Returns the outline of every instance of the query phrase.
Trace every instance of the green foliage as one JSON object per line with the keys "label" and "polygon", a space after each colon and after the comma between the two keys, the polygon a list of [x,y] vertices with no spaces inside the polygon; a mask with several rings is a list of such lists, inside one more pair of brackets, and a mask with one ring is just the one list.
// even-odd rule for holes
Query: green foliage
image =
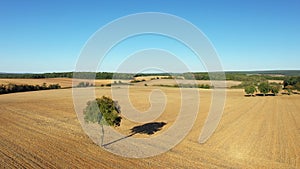
{"label": "green foliage", "polygon": [[300,82],[297,82],[294,86],[296,90],[300,91]]}
{"label": "green foliage", "polygon": [[176,79],[172,76],[165,76],[167,77],[163,77],[160,79]]}
{"label": "green foliage", "polygon": [[287,90],[287,91],[290,96],[292,92],[292,91],[294,88],[292,85],[289,85],[284,88]]}
{"label": "green foliage", "polygon": [[285,79],[283,83],[285,89],[287,86],[293,86],[294,87],[298,84],[296,83],[300,83],[300,77],[289,77]]}
{"label": "green foliage", "polygon": [[255,82],[251,81],[242,81],[241,84],[234,86],[230,87],[233,88],[244,88],[244,89],[249,86],[255,86],[259,85]]}
{"label": "green foliage", "polygon": [[195,80],[193,79],[198,80],[210,80],[209,77],[208,73],[183,73],[182,75],[185,79],[190,80]]}
{"label": "green foliage", "polygon": [[257,90],[255,86],[253,85],[249,85],[251,86],[246,86],[245,89],[244,89],[246,94],[250,94],[253,95]]}
{"label": "green foliage", "polygon": [[[143,81],[141,80],[133,79],[135,80],[131,80],[130,83],[138,83]],[[144,79],[144,81],[145,81],[145,80]]]}
{"label": "green foliage", "polygon": [[99,108],[96,100],[92,100],[94,101],[89,101],[87,102],[87,106],[84,111],[84,118],[85,122],[97,123],[100,124],[102,119],[102,115],[99,111]]}
{"label": "green foliage", "polygon": [[153,86],[168,87],[183,88],[198,88],[209,89],[214,87],[207,84],[177,84],[171,85],[157,84],[159,85],[155,85]]}
{"label": "green foliage", "polygon": [[88,82],[81,82],[75,87],[86,87],[93,86],[92,82],[91,84]]}
{"label": "green foliage", "polygon": [[117,102],[112,100],[111,98],[103,96],[104,97],[98,98],[95,100],[87,102],[87,106],[84,110],[84,118],[85,122],[97,123],[103,125],[116,126],[120,126],[121,120],[122,119],[120,115],[119,116],[120,111],[120,107]]}
{"label": "green foliage", "polygon": [[284,80],[283,85],[284,85],[284,89],[288,92],[289,95],[293,93],[293,90],[297,90],[300,91],[300,76],[296,76],[298,77],[288,77]]}
{"label": "green foliage", "polygon": [[214,87],[207,84],[198,84],[197,87],[198,88],[209,89]]}
{"label": "green foliage", "polygon": [[270,91],[275,95],[277,95],[281,89],[281,86],[279,85],[271,85],[270,87]]}
{"label": "green foliage", "polygon": [[258,85],[258,90],[265,95],[266,94],[271,90],[270,86],[268,82],[263,82]]}
{"label": "green foliage", "polygon": [[58,84],[51,84],[47,87],[50,89],[60,89],[62,87]]}

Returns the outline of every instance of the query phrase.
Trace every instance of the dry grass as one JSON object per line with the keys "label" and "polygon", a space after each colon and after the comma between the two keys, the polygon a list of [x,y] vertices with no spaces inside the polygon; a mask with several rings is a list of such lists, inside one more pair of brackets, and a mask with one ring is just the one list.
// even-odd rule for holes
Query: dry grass
{"label": "dry grass", "polygon": [[[228,90],[224,115],[214,135],[204,144],[199,144],[197,141],[209,109],[211,98],[210,90],[200,90],[200,107],[197,120],[192,130],[182,142],[168,152],[154,157],[143,159],[132,159],[120,157],[103,150],[92,142],[84,133],[77,119],[73,106],[71,89],[60,89],[62,90],[41,91],[0,95],[0,168],[22,167],[29,168],[300,168],[300,95],[269,97],[243,97],[243,90]],[[168,102],[165,112],[157,121],[169,121],[164,130],[175,120],[178,109],[179,91],[175,88],[159,88],[168,96]],[[131,87],[130,97],[138,110],[147,110],[150,105],[147,101],[152,87]],[[136,124],[125,119],[118,130],[125,133]],[[96,95],[110,95],[110,88],[99,88]]]}

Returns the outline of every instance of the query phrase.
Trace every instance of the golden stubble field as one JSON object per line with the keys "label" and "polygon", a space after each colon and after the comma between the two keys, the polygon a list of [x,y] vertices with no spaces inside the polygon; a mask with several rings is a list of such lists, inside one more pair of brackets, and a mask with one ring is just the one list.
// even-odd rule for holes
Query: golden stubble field
{"label": "golden stubble field", "polygon": [[[60,87],[72,87],[73,84],[72,83],[73,79],[71,78],[43,78],[39,79],[0,79],[0,84],[2,84],[6,85],[10,83],[15,84],[20,84],[37,85],[41,85],[44,83],[48,84],[46,85],[53,84],[58,84],[62,86]],[[119,81],[118,79],[114,80],[106,80],[98,79],[94,80],[80,79],[74,79],[74,84],[75,86],[79,84],[81,82],[88,82],[93,84],[99,86],[102,84],[107,84],[112,83],[115,81]],[[129,82],[129,80],[120,80],[123,82]]]}
{"label": "golden stubble field", "polygon": [[[6,85],[10,83],[17,84],[42,85],[43,83],[52,84],[60,84],[62,88],[63,87],[72,87],[72,81],[73,79],[69,78],[43,78],[39,79],[0,79],[0,84],[4,84]],[[134,79],[139,80],[146,80],[144,81],[139,83],[135,83],[135,85],[140,86],[144,86],[144,84],[151,85],[162,85],[160,84],[169,85],[173,85],[178,83],[187,84],[189,83],[192,84],[196,83],[201,84],[206,84],[211,85],[211,82],[208,80],[195,80],[197,81],[187,80],[177,79],[177,81],[173,79],[161,79],[162,78],[166,78],[166,76],[141,76]],[[78,83],[83,82],[88,82],[98,86],[116,82],[118,83],[120,81],[124,83],[129,83],[130,81],[131,80],[118,79],[108,80],[98,79],[94,80],[80,79],[74,79],[74,84],[76,86]],[[238,85],[242,82],[236,81],[227,81],[226,84],[227,88],[236,85]],[[156,77],[160,78],[160,79],[156,79]],[[154,78],[154,80],[150,79]]]}
{"label": "golden stubble field", "polygon": [[[14,167],[19,168],[300,168],[300,95],[269,97],[243,97],[243,90],[227,90],[226,103],[223,116],[219,125],[212,137],[204,144],[198,144],[198,138],[211,104],[211,90],[200,89],[200,107],[196,122],[191,131],[183,141],[169,151],[160,155],[143,159],[134,159],[117,156],[104,150],[94,143],[83,131],[73,108],[72,89],[62,89],[56,90],[40,91],[0,95],[0,168]],[[135,107],[139,110],[144,111],[148,109],[150,105],[148,101],[149,95],[153,89],[159,89],[165,93],[168,101],[165,111],[156,121],[166,121],[167,125],[160,131],[150,137],[154,137],[170,127],[175,119],[180,105],[180,94],[178,88],[159,88],[139,86],[132,86],[130,90],[130,99]],[[127,134],[131,128],[138,125],[124,118],[117,131]],[[96,88],[96,96],[110,95],[111,88]],[[136,137],[149,137],[149,136],[136,135]],[[80,90],[91,90],[88,88]]]}

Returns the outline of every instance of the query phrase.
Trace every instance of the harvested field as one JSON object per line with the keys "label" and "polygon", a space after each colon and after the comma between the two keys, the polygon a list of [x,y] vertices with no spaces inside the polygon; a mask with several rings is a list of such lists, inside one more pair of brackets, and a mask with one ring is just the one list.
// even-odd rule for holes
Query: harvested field
{"label": "harvested field", "polygon": [[[63,87],[72,87],[72,78],[47,78],[43,79],[0,79],[0,84],[7,84],[11,83],[16,84],[20,84],[37,85],[42,85],[43,83],[52,84],[60,84],[62,88]],[[81,82],[88,82],[99,86],[102,84],[106,85],[104,84],[114,83],[114,81],[118,82],[119,80],[99,80],[101,79],[94,80],[80,79],[76,79],[74,84],[78,84]],[[128,80],[120,80],[121,81],[124,83],[126,83],[130,81]]]}
{"label": "harvested field", "polygon": [[[268,97],[244,97],[243,90],[228,89],[224,114],[216,131],[205,144],[199,144],[198,139],[210,106],[211,98],[211,90],[200,90],[200,106],[198,116],[194,127],[185,139],[179,144],[166,153],[149,158],[141,159],[124,158],[107,152],[94,143],[83,131],[74,111],[71,89],[59,89],[61,90],[40,91],[0,95],[0,168],[91,168],[300,168],[300,95]],[[178,95],[180,90],[176,88],[158,88],[166,94],[168,101],[165,111],[156,121],[168,121],[165,127],[154,135],[158,135],[169,127],[175,119],[180,99]],[[133,86],[130,95],[133,105],[140,110],[147,110],[150,105],[147,101],[152,87]],[[129,129],[137,124],[123,118],[121,125],[117,130],[123,133],[129,133]],[[96,96],[110,95],[111,88],[97,88]],[[125,108],[126,104],[120,106]],[[81,90],[91,90],[87,88]]]}
{"label": "harvested field", "polygon": [[[173,79],[154,79],[156,80],[151,80],[138,83],[137,85],[142,85],[146,84],[151,86],[152,85],[167,85],[184,84],[203,84],[212,85],[211,81],[209,80],[194,80],[196,81],[191,80]],[[231,88],[229,87],[235,86],[241,84],[241,82],[237,81],[226,81],[226,86],[218,86],[221,87],[226,87]]]}

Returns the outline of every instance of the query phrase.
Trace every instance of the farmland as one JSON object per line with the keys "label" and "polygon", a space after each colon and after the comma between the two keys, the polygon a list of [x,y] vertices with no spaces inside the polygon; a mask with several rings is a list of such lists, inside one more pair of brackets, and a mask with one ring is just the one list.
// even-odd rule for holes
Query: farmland
{"label": "farmland", "polygon": [[[200,92],[200,105],[196,122],[191,131],[183,141],[166,153],[143,159],[134,159],[117,156],[104,150],[94,143],[83,131],[74,110],[72,96],[72,89],[59,89],[59,90],[26,92],[0,95],[0,168],[12,167],[37,168],[156,168],[276,168],[300,168],[300,95],[269,97],[243,97],[244,93],[243,89],[227,89],[227,97],[223,116],[219,125],[212,137],[204,144],[199,144],[198,139],[211,103],[211,89],[192,89]],[[167,101],[165,111],[156,121],[163,121],[168,122],[162,130],[149,137],[153,137],[163,132],[172,125],[180,108],[180,93],[178,88],[169,88],[137,85],[130,87],[130,99],[137,110],[146,111],[150,106],[148,101],[149,95],[153,89],[158,89],[166,95]],[[123,117],[121,126],[116,129],[122,133],[126,134],[130,133],[130,129],[138,124]],[[96,89],[96,96],[111,95],[111,88],[101,87]],[[54,82],[68,87],[72,82],[59,79]],[[80,90],[91,90],[91,88],[84,88]],[[146,137],[140,134],[135,137]],[[126,110],[126,105],[120,105]]]}

